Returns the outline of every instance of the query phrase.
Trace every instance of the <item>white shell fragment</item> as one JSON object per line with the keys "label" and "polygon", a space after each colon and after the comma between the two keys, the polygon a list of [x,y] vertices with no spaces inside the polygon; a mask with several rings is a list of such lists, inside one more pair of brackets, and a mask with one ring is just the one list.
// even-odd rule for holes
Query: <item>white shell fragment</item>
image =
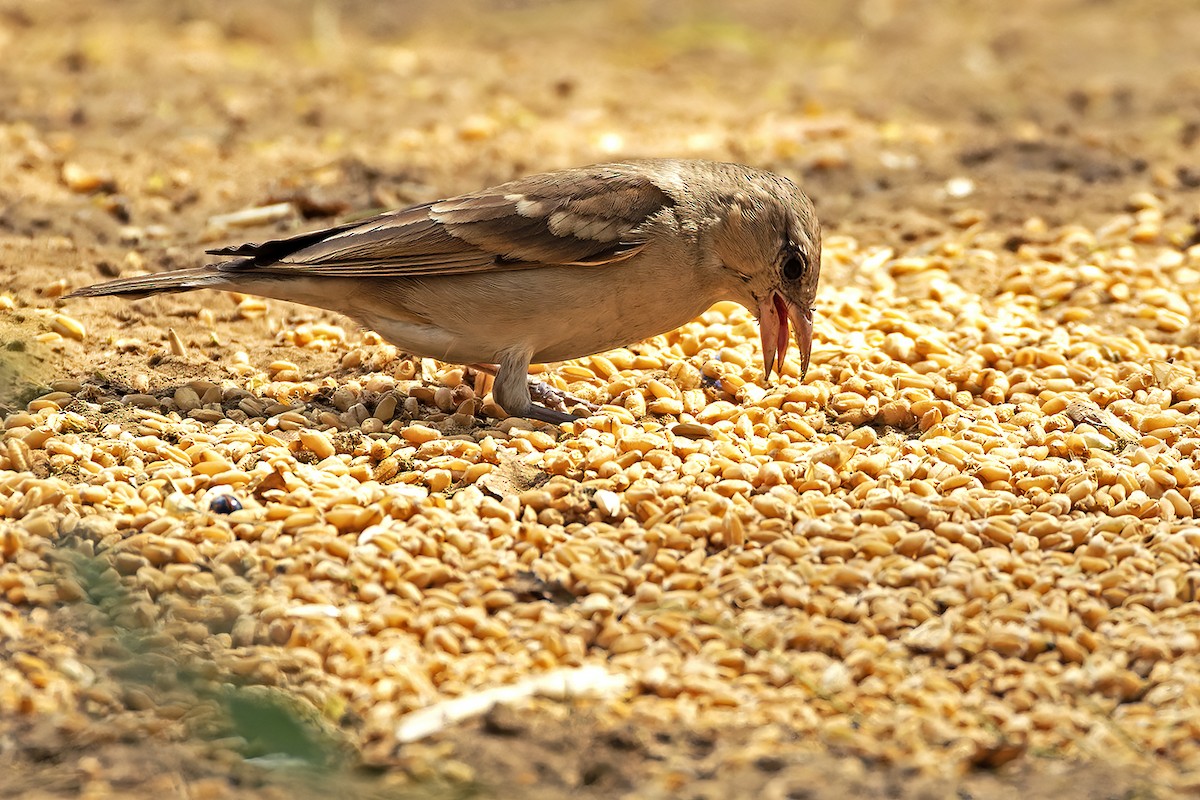
{"label": "white shell fragment", "polygon": [[630,685],[628,678],[611,672],[599,665],[589,665],[584,667],[556,670],[521,680],[511,685],[486,689],[461,697],[443,701],[407,714],[395,729],[396,740],[403,743],[421,740],[464,720],[484,713],[497,704],[517,703],[535,697],[542,697],[553,700],[566,700],[582,697],[601,698],[619,695],[627,691]]}
{"label": "white shell fragment", "polygon": [[282,202],[273,204],[244,209],[239,211],[209,217],[208,222],[209,227],[218,231],[237,228],[251,227],[276,222],[293,216],[296,212],[294,204],[290,202]]}

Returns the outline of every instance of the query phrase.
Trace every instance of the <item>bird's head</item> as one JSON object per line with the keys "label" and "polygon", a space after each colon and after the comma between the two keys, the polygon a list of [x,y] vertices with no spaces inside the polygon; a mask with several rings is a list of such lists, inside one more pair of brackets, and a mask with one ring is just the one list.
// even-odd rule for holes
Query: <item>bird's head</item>
{"label": "bird's head", "polygon": [[724,268],[734,273],[732,297],[747,306],[759,319],[765,373],[769,376],[775,367],[781,371],[790,343],[790,329],[794,328],[801,359],[801,375],[806,373],[810,362],[813,326],[813,308],[821,266],[821,230],[811,201],[797,186],[787,179],[769,173],[755,172],[748,184],[734,192],[728,199],[726,216],[715,230],[714,245]]}

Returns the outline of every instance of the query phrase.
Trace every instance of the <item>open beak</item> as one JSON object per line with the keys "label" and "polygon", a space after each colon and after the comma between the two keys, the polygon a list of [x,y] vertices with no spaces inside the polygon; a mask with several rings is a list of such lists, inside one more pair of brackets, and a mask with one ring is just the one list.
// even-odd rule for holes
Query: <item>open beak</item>
{"label": "open beak", "polygon": [[794,326],[801,357],[801,378],[806,374],[810,363],[813,323],[811,309],[802,309],[790,303],[779,294],[774,292],[760,303],[758,313],[765,372],[768,378],[776,367],[781,376],[790,341],[790,325]]}

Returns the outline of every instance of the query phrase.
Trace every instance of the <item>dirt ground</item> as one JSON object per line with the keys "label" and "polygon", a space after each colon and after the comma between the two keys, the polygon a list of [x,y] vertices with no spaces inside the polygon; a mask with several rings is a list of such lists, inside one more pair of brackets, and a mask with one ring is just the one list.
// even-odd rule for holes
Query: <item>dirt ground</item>
{"label": "dirt ground", "polygon": [[[975,221],[985,221],[1001,259],[1062,225],[1094,229],[1130,209],[1130,198],[1148,192],[1162,199],[1172,225],[1161,235],[1182,251],[1200,243],[1200,8],[1188,1],[1028,0],[996,4],[893,0],[816,3],[619,2],[385,3],[284,0],[243,5],[202,0],[94,2],[0,0],[0,280],[1,410],[6,417],[59,381],[89,382],[100,397],[153,393],[199,377],[218,380],[235,352],[256,367],[287,359],[305,376],[340,374],[343,352],[293,347],[279,332],[313,321],[353,327],[330,313],[273,303],[259,314],[222,295],[63,303],[68,290],[128,271],[202,265],[205,248],[251,240],[481,187],[527,173],[627,156],[679,156],[737,160],[798,179],[816,203],[827,235],[920,256]],[[799,743],[780,758],[757,754],[763,730],[665,727],[648,715],[616,721],[580,701],[567,714],[494,712],[411,748],[347,757],[355,766],[301,772],[244,761],[215,739],[187,740],[130,701],[125,710],[69,723],[32,714],[0,718],[0,795],[15,797],[288,797],[339,792],[348,797],[743,797],[1149,798],[1171,796],[1154,778],[1152,752],[1137,766],[1094,750],[1083,759],[996,754],[952,778],[839,750],[836,743]],[[22,619],[67,641],[89,627],[85,612],[6,604],[1,638]],[[823,292],[856,286],[863,279],[844,262],[826,264]],[[278,218],[245,227],[221,214],[289,202]],[[983,298],[1000,292],[997,273],[981,270],[962,280]],[[50,316],[57,309],[79,321],[88,333],[80,342]],[[99,424],[131,425],[127,407],[109,403]],[[179,336],[187,354],[172,355],[168,330]],[[1193,326],[1173,341],[1195,347]],[[151,647],[168,669],[180,661]]]}

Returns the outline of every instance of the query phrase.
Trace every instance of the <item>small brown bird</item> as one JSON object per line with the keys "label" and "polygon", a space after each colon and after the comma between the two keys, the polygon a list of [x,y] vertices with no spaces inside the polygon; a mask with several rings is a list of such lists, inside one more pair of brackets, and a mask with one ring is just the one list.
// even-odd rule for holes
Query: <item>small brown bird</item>
{"label": "small brown bird", "polygon": [[682,326],[720,300],[738,301],[758,316],[766,374],[786,358],[792,325],[800,348],[802,373],[809,367],[812,333],[812,308],[820,274],[821,231],[811,202],[795,184],[783,177],[737,164],[665,159],[604,164],[540,174],[468,194],[389,212],[369,219],[271,241],[207,251],[230,259],[204,267],[116,280],[79,289],[68,296],[143,295],[208,288],[259,295],[334,310],[354,319],[410,354],[463,364],[498,363],[493,398],[507,414],[558,424],[575,417],[532,402],[528,365],[580,357],[636,342]]}

